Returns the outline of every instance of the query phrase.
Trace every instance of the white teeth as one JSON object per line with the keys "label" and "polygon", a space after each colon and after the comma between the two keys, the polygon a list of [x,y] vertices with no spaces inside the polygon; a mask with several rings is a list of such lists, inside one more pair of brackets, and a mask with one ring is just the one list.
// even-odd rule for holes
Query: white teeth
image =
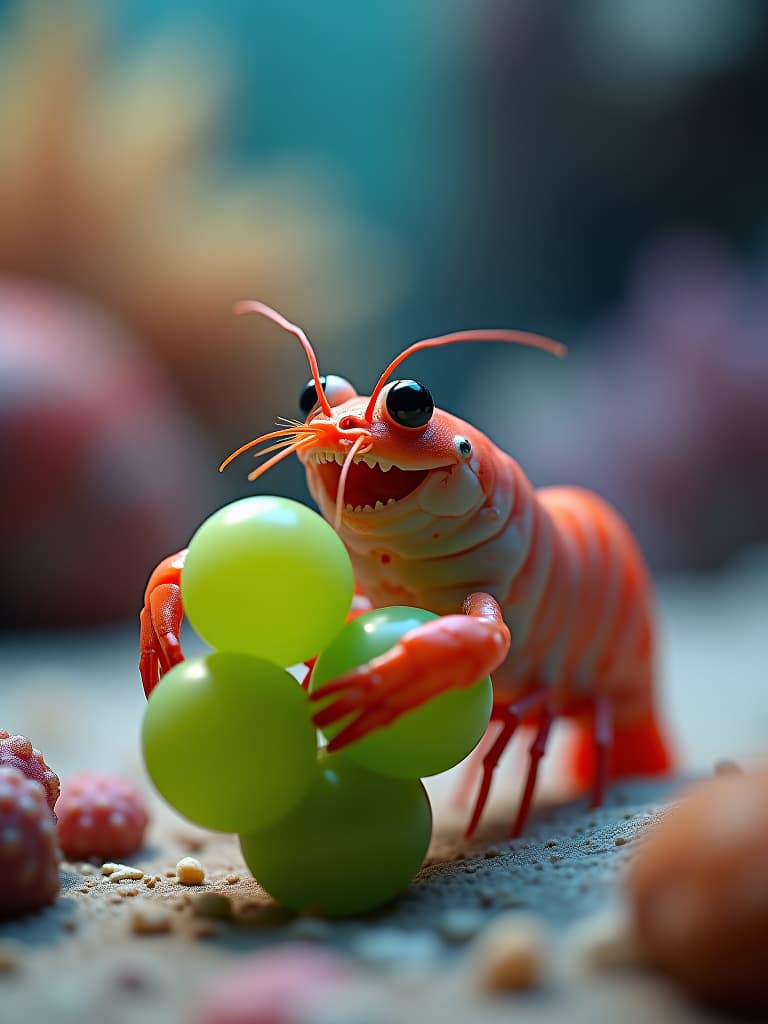
{"label": "white teeth", "polygon": [[[343,466],[346,456],[346,452],[322,451],[311,452],[308,457],[317,464],[324,464],[335,461],[338,465]],[[378,469],[385,473],[390,471],[394,465],[391,461],[379,460],[374,455],[355,455],[352,461],[356,464],[364,463],[371,469]]]}
{"label": "white teeth", "polygon": [[344,511],[348,513],[365,513],[383,510],[387,507],[396,503],[396,499],[392,498],[387,500],[386,504],[379,500],[376,501],[375,506],[369,504],[353,506],[351,503],[344,503]]}

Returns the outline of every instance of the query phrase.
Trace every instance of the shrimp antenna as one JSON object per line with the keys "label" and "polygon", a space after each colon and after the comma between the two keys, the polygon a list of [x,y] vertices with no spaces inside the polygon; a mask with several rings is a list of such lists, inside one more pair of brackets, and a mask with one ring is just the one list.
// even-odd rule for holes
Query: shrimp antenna
{"label": "shrimp antenna", "polygon": [[371,422],[376,401],[383,387],[390,376],[403,361],[412,354],[423,349],[462,342],[502,342],[513,343],[535,348],[548,352],[559,358],[564,358],[567,353],[566,346],[552,339],[529,332],[498,329],[483,330],[479,329],[454,332],[418,341],[409,346],[392,361],[380,377],[370,397],[364,416],[367,421]]}
{"label": "shrimp antenna", "polygon": [[331,418],[332,410],[321,383],[317,360],[311,344],[305,332],[268,305],[256,300],[242,300],[233,307],[236,315],[251,313],[257,313],[271,320],[298,339],[307,355],[319,402],[325,415]]}

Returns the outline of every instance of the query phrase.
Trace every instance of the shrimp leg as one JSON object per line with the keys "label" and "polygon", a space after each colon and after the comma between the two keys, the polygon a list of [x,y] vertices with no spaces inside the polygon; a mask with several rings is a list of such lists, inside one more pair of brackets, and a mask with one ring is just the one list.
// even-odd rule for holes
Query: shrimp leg
{"label": "shrimp leg", "polygon": [[519,837],[523,832],[529,813],[535,789],[540,761],[544,756],[551,728],[556,716],[556,712],[552,704],[546,704],[541,715],[539,728],[529,751],[529,766],[524,790],[513,827],[510,834],[514,838]]}
{"label": "shrimp leg", "polygon": [[480,787],[469,823],[464,836],[469,839],[474,834],[487,801],[494,773],[500,759],[518,727],[527,716],[540,710],[547,701],[549,691],[543,685],[532,689],[510,705],[505,707],[495,708],[493,717],[503,722],[502,728],[493,744],[483,758],[483,773]]}
{"label": "shrimp leg", "polygon": [[600,695],[595,698],[594,705],[594,740],[596,759],[592,800],[590,805],[592,809],[600,807],[602,803],[609,774],[609,764],[613,739],[613,721],[611,708],[608,700],[604,695]]}

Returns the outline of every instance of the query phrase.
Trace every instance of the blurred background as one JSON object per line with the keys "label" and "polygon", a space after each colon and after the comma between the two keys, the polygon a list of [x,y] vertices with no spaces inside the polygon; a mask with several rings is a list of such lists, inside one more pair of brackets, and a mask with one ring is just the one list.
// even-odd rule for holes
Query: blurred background
{"label": "blurred background", "polygon": [[230,315],[237,298],[260,298],[307,328],[324,372],[342,373],[366,394],[389,359],[415,338],[466,327],[511,326],[556,336],[571,348],[566,363],[499,346],[459,346],[414,357],[408,372],[426,382],[439,405],[478,425],[517,458],[536,484],[576,483],[595,488],[621,508],[658,573],[718,571],[743,562],[768,536],[768,6],[760,0],[381,0],[302,3],[295,0],[115,0],[100,3],[3,0],[0,13],[0,624],[5,630],[134,621],[148,573],[161,557],[183,546],[208,511],[258,489],[308,499],[298,464],[283,464],[253,486],[239,462],[220,477],[215,467],[233,448],[269,429],[278,415],[293,416],[308,372],[300,347],[270,324]]}

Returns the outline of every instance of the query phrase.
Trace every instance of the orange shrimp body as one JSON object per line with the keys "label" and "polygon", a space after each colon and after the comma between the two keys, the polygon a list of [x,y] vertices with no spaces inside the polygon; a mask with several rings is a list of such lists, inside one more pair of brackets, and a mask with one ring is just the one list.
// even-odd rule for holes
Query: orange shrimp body
{"label": "orange shrimp body", "polygon": [[[498,701],[511,701],[533,687],[544,684],[561,713],[599,692],[611,697],[616,718],[632,719],[650,710],[653,671],[651,589],[644,562],[626,526],[610,506],[591,493],[575,488],[546,488],[536,492],[515,460],[467,423],[436,409],[427,430],[416,442],[381,419],[373,422],[366,456],[356,456],[346,481],[345,506],[337,529],[352,558],[359,587],[375,607],[398,603],[422,607],[441,615],[458,611],[469,593],[480,591],[495,597],[512,636],[509,654],[493,675]],[[327,458],[332,443],[327,432],[320,449],[308,448],[300,452],[311,494],[326,518],[334,522],[339,465]],[[416,477],[415,490],[394,500],[387,484],[393,468]],[[336,423],[357,413],[366,398],[348,401],[332,411]],[[471,454],[462,457],[458,445],[469,440]]]}
{"label": "orange shrimp body", "polygon": [[[294,451],[304,464],[309,488],[323,515],[336,528],[352,559],[359,593],[374,607],[401,604],[422,607],[441,616],[408,632],[389,652],[312,692],[315,726],[341,725],[328,750],[339,749],[448,689],[469,686],[490,671],[494,686],[493,730],[482,752],[482,776],[467,834],[475,830],[486,802],[496,764],[519,724],[535,726],[526,782],[511,834],[518,835],[525,824],[552,724],[558,716],[574,716],[583,728],[572,770],[581,781],[593,779],[593,805],[600,804],[608,778],[667,771],[671,761],[654,716],[653,600],[648,572],[628,527],[608,504],[586,490],[568,487],[534,489],[517,462],[471,425],[435,407],[429,391],[416,380],[390,380],[393,371],[414,351],[451,343],[484,341],[517,342],[563,356],[564,347],[536,335],[504,330],[458,332],[414,343],[391,362],[367,398],[341,377],[321,378],[314,351],[302,330],[262,303],[245,302],[236,311],[264,314],[299,339],[313,372],[299,404],[307,417],[243,445],[220,466],[262,443],[259,454],[272,456],[248,477],[253,480]],[[142,622],[142,676],[148,693],[160,671],[178,660],[179,587],[171,588],[162,565],[148,588]],[[154,591],[164,585],[168,596],[158,600]]]}

